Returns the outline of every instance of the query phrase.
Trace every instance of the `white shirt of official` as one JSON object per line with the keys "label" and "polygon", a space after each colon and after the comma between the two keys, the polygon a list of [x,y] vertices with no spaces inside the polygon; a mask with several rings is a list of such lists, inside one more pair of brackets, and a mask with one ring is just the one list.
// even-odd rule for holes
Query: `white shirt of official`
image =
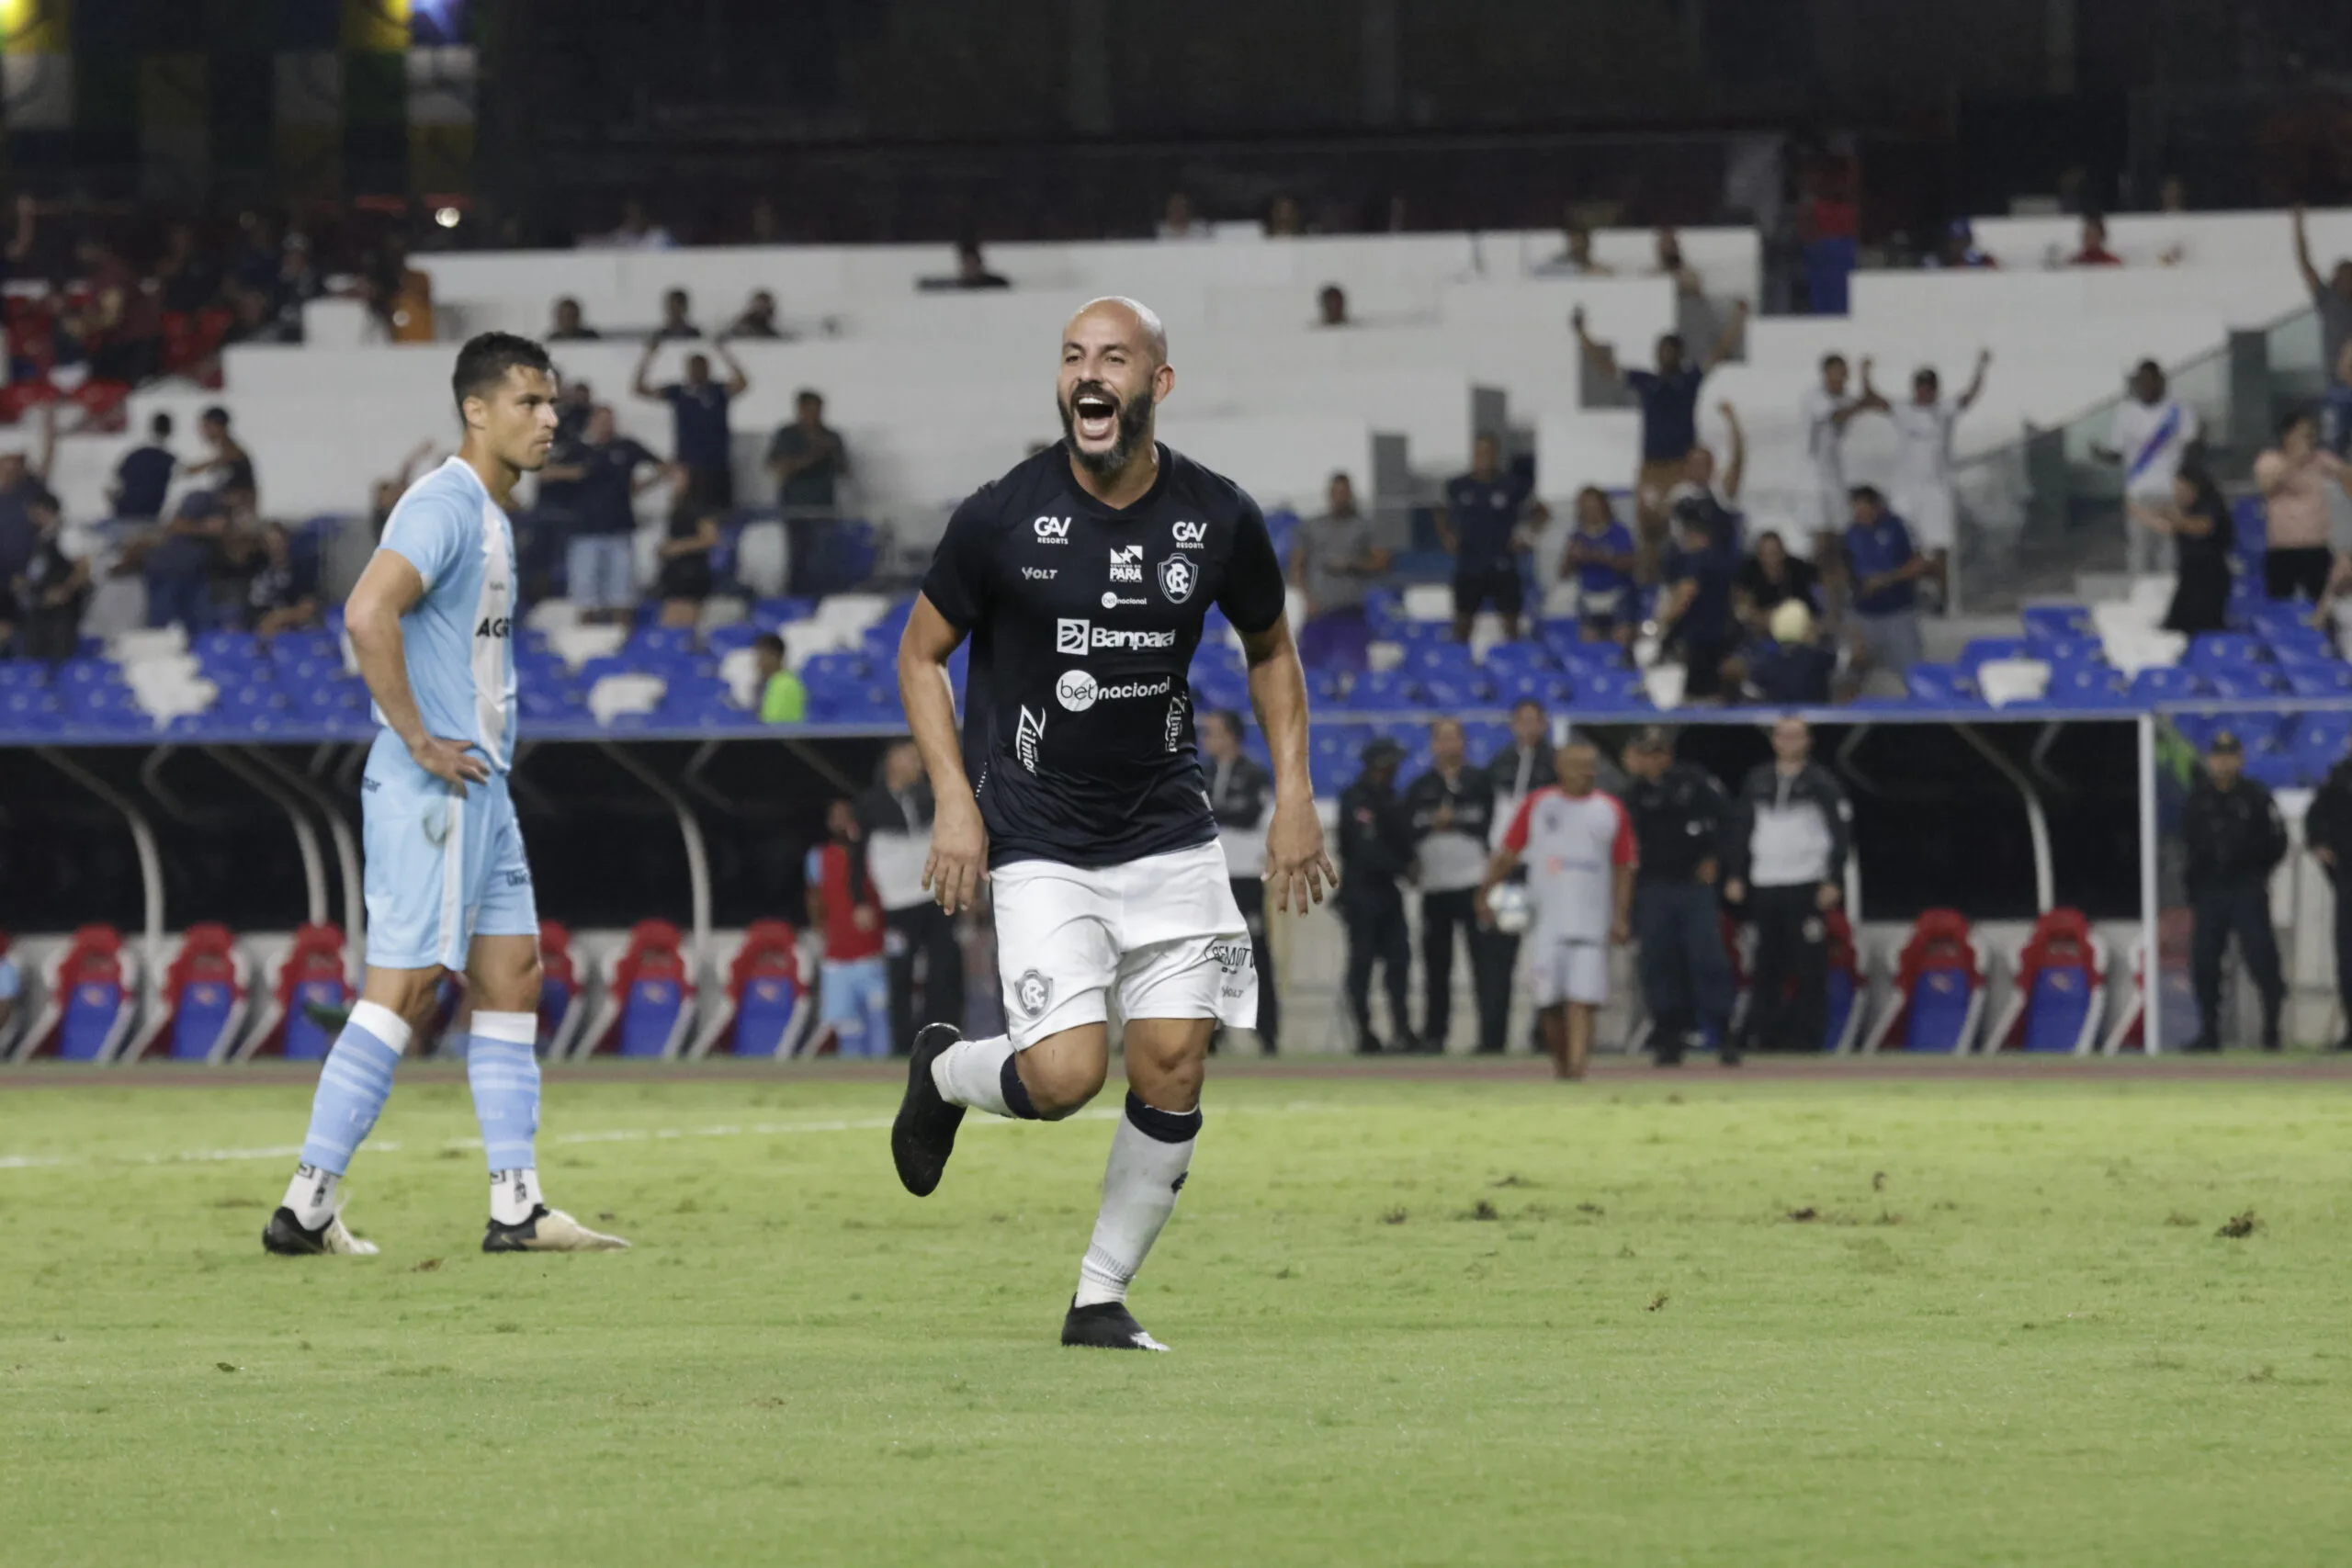
{"label": "white shirt of official", "polygon": [[2151,406],[2130,398],[2118,406],[2108,446],[2122,458],[2125,493],[2132,498],[2169,503],[2171,485],[2188,446],[2199,436],[2201,428],[2194,409],[2176,399],[2166,398]]}
{"label": "white shirt of official", "polygon": [[[1265,860],[1265,836],[1273,806],[1270,795],[1258,821],[1249,825],[1219,828],[1218,842],[1227,859],[1230,881],[1253,880],[1262,877]],[[1221,797],[1233,762],[1208,761],[1212,797]]]}
{"label": "white shirt of official", "polygon": [[1523,750],[1514,748],[1512,777],[1507,788],[1498,773],[1496,807],[1488,835],[1488,850],[1498,849],[1521,804],[1534,786],[1533,778],[1538,760],[1542,753],[1541,748]]}
{"label": "white shirt of official", "polygon": [[[921,882],[931,846],[931,833],[927,830],[879,830],[869,832],[866,841],[867,874],[884,910],[894,911],[917,906],[930,899]],[[894,795],[906,821],[915,820],[915,799],[910,794],[901,793]]]}

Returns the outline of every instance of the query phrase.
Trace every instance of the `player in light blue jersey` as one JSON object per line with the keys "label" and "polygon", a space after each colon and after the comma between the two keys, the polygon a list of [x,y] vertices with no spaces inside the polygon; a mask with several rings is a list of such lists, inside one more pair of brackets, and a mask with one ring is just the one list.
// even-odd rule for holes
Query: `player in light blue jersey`
{"label": "player in light blue jersey", "polygon": [[467,1053],[469,1077],[492,1177],[485,1252],[613,1250],[628,1244],[590,1230],[540,1201],[533,1146],[538,1118],[537,1011],[542,973],[531,877],[507,786],[515,738],[515,681],[511,645],[517,574],[507,503],[519,477],[544,465],[556,430],[556,383],[546,350],[523,337],[493,333],[474,337],[460,351],[452,382],[465,433],[458,456],[411,486],[392,511],[377,550],[346,604],[346,627],[381,726],[363,775],[367,972],[362,994],[324,1063],[296,1177],[262,1235],[266,1249],[277,1254],[374,1254],[375,1245],[354,1236],[340,1220],[339,1183],[389,1096],[395,1065],[448,971],[464,971],[472,1010]]}

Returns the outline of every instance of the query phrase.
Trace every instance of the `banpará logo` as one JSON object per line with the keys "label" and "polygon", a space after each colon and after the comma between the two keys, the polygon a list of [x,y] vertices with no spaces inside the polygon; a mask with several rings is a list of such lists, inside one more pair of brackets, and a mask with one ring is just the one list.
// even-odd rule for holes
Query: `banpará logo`
{"label": "banpar\u00e1 logo", "polygon": [[1143,579],[1143,545],[1139,544],[1112,547],[1109,552],[1109,580],[1113,582],[1141,582]]}
{"label": "banpar\u00e1 logo", "polygon": [[1128,700],[1166,695],[1172,690],[1173,676],[1102,686],[1091,672],[1080,669],[1064,672],[1056,682],[1057,700],[1069,712],[1084,712],[1099,702]]}
{"label": "banpar\u00e1 logo", "polygon": [[1039,751],[1046,725],[1046,714],[1043,709],[1032,709],[1023,705],[1020,709],[1016,737],[1016,754],[1023,767],[1034,775],[1037,773]]}
{"label": "banpar\u00e1 logo", "polygon": [[1196,549],[1204,547],[1208,526],[1204,521],[1179,520],[1172,524],[1172,536],[1176,547]]}
{"label": "banpar\u00e1 logo", "polygon": [[1079,655],[1100,650],[1145,651],[1174,649],[1177,636],[1172,630],[1125,630],[1095,626],[1086,618],[1061,617],[1057,620],[1056,652],[1064,655]]}
{"label": "banpar\u00e1 logo", "polygon": [[1036,539],[1042,544],[1058,545],[1067,544],[1072,519],[1042,514],[1034,520],[1033,527]]}
{"label": "banpar\u00e1 logo", "polygon": [[1160,586],[1170,603],[1179,604],[1186,603],[1193,592],[1199,579],[1199,569],[1190,558],[1180,556],[1166,558],[1159,564],[1158,572]]}

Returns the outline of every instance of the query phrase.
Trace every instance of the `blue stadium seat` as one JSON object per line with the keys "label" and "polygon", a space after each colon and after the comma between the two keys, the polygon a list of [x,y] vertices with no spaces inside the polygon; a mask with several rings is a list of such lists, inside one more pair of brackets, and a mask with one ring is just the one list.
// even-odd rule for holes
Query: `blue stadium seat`
{"label": "blue stadium seat", "polygon": [[1576,685],[1566,674],[1539,671],[1532,671],[1498,679],[1496,683],[1496,701],[1499,705],[1510,706],[1532,700],[1549,709],[1568,705],[1575,698]]}
{"label": "blue stadium seat", "polygon": [[1546,644],[1570,675],[1594,671],[1625,670],[1631,667],[1624,650],[1612,642],[1578,639]]}
{"label": "blue stadium seat", "polygon": [[2103,664],[2079,663],[2053,667],[2046,695],[2052,704],[2074,706],[2128,705],[2132,700],[2130,687],[2120,672]]}
{"label": "blue stadium seat", "polygon": [[799,673],[812,690],[820,684],[831,686],[864,682],[870,674],[868,661],[861,655],[843,652],[815,654],[804,663]]}
{"label": "blue stadium seat", "polygon": [[1580,671],[1576,677],[1576,705],[1586,707],[1639,707],[1650,705],[1639,671],[1627,669],[1602,669]]}
{"label": "blue stadium seat", "polygon": [[2319,780],[2312,775],[2300,754],[2270,751],[2249,752],[2245,760],[2245,773],[2274,790],[2315,784]]}
{"label": "blue stadium seat", "polygon": [[2135,700],[2143,703],[2186,700],[2200,694],[2201,683],[2193,671],[2178,666],[2143,669],[2132,678],[2131,692]]}
{"label": "blue stadium seat", "polygon": [[714,628],[704,640],[711,654],[722,657],[736,650],[752,646],[763,633],[759,628],[747,621]]}
{"label": "blue stadium seat", "polygon": [[2287,682],[2274,667],[2249,664],[2233,669],[2209,669],[2203,674],[2204,684],[2215,697],[2230,700],[2256,700],[2285,689]]}
{"label": "blue stadium seat", "polygon": [[1403,668],[1417,680],[1436,677],[1467,680],[1475,676],[1478,668],[1467,646],[1453,641],[1422,639],[1408,646]]}
{"label": "blue stadium seat", "polygon": [[2242,633],[2213,633],[2192,638],[2186,662],[2192,668],[2204,672],[2240,669],[2261,662],[2266,651],[2260,638]]}
{"label": "blue stadium seat", "polygon": [[2086,607],[2076,604],[2051,604],[2026,607],[2019,615],[2028,640],[2042,642],[2073,637],[2095,637],[2096,630]]}
{"label": "blue stadium seat", "polygon": [[1950,665],[1932,662],[1913,664],[1905,672],[1905,690],[1914,703],[1935,705],[1972,705],[1978,699],[1973,680]]}
{"label": "blue stadium seat", "polygon": [[2028,640],[2020,637],[1987,637],[1970,639],[1955,664],[1973,678],[1982,664],[1995,660],[2030,657]]}
{"label": "blue stadium seat", "polygon": [[815,613],[815,600],[804,597],[776,597],[758,600],[753,605],[751,619],[757,631],[771,632],[783,625],[808,619]]}
{"label": "blue stadium seat", "polygon": [[2101,662],[2104,658],[2103,646],[2097,637],[2063,636],[2048,637],[2029,637],[2026,640],[2026,657],[2041,660],[2056,666]]}
{"label": "blue stadium seat", "polygon": [[1512,746],[1512,737],[1509,724],[1489,720],[1465,722],[1464,728],[1465,747],[1470,757],[1482,763]]}
{"label": "blue stadium seat", "polygon": [[641,664],[679,655],[692,656],[696,650],[693,628],[655,626],[639,627],[630,637],[623,651]]}
{"label": "blue stadium seat", "polygon": [[2352,694],[2352,665],[2335,662],[2324,664],[2285,666],[2280,670],[2289,691],[2298,697],[2317,698],[2333,698]]}
{"label": "blue stadium seat", "polygon": [[1357,677],[1350,687],[1342,705],[1355,711],[1384,711],[1406,708],[1417,705],[1410,680],[1400,671],[1367,671]]}
{"label": "blue stadium seat", "polygon": [[47,687],[50,683],[50,669],[44,662],[28,659],[0,659],[0,691]]}
{"label": "blue stadium seat", "polygon": [[1520,674],[1552,671],[1561,668],[1557,658],[1544,643],[1521,641],[1496,645],[1488,649],[1483,666],[1489,679],[1498,682]]}

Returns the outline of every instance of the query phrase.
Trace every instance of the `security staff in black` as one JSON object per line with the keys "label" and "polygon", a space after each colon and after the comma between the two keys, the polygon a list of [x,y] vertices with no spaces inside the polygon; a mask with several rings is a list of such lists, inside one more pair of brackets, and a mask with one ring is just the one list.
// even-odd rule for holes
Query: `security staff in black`
{"label": "security staff in black", "polygon": [[1422,1050],[1442,1055],[1450,1036],[1453,960],[1457,935],[1468,944],[1482,1037],[1487,1032],[1491,988],[1477,983],[1488,950],[1480,943],[1474,900],[1487,866],[1495,801],[1490,776],[1468,762],[1464,729],[1457,720],[1443,717],[1430,725],[1432,767],[1410,784],[1404,796],[1415,833],[1422,924],[1424,1020],[1418,1040]]}
{"label": "security staff in black", "polygon": [[1237,713],[1212,710],[1200,716],[1199,730],[1208,796],[1216,818],[1234,897],[1249,927],[1259,982],[1256,1032],[1265,1054],[1278,1051],[1280,1021],[1279,992],[1272,953],[1266,941],[1263,875],[1266,829],[1274,795],[1272,774],[1241,750],[1241,719]]}
{"label": "security staff in black", "polygon": [[[1495,802],[1487,846],[1491,853],[1523,800],[1538,789],[1556,783],[1555,749],[1550,735],[1550,724],[1542,704],[1524,698],[1510,710],[1511,742],[1491,758],[1486,769]],[[1473,929],[1474,970],[1478,978],[1480,1031],[1477,1050],[1482,1054],[1502,1054],[1506,1046],[1521,936],[1491,926]],[[1539,1021],[1534,1028],[1534,1048],[1540,1053],[1545,1049]],[[1514,870],[1510,880],[1524,883],[1524,867]]]}
{"label": "security staff in black", "polygon": [[1720,784],[1702,767],[1673,760],[1671,735],[1657,726],[1640,730],[1625,749],[1623,761],[1629,778],[1622,799],[1632,820],[1640,853],[1632,908],[1639,978],[1651,1022],[1651,1043],[1658,1066],[1675,1066],[1703,1031],[1713,1031],[1724,1066],[1738,1065],[1739,1052],[1727,1032],[1735,989],[1721,930],[1718,889],[1730,800]]}
{"label": "security staff in black", "polygon": [[2315,794],[2303,820],[2306,845],[2325,872],[2334,893],[2334,923],[2337,983],[2347,1034],[2335,1049],[2352,1052],[2352,754],[2335,764]]}
{"label": "security staff in black", "polygon": [[1776,722],[1770,737],[1775,760],[1751,770],[1734,803],[1735,813],[1726,839],[1726,897],[1736,905],[1744,904],[1756,935],[1749,1004],[1740,1032],[1745,1048],[1819,1052],[1825,1044],[1828,944],[1826,914],[1838,904],[1850,840],[1850,806],[1828,770],[1812,761],[1809,726],[1792,716]]}
{"label": "security staff in black", "polygon": [[1348,934],[1344,988],[1357,1032],[1359,1054],[1377,1054],[1385,1048],[1371,1026],[1370,990],[1373,968],[1381,967],[1397,1049],[1409,1052],[1418,1048],[1410,1033],[1408,1009],[1410,955],[1404,902],[1398,883],[1413,871],[1415,839],[1408,809],[1396,790],[1396,777],[1404,751],[1396,741],[1378,738],[1364,747],[1362,775],[1340,794],[1338,805],[1338,846],[1341,874],[1337,904]]}
{"label": "security staff in black", "polygon": [[2190,1050],[2220,1050],[2221,983],[2224,953],[2233,932],[2262,1001],[2262,1048],[2278,1051],[2284,988],[2268,901],[2268,878],[2288,852],[2288,835],[2281,814],[2266,786],[2243,773],[2243,747],[2234,733],[2224,729],[2213,737],[2202,774],[2192,785],[2184,807],[2181,829],[2187,851],[2186,885],[2193,917],[2191,968],[2201,1029]]}

